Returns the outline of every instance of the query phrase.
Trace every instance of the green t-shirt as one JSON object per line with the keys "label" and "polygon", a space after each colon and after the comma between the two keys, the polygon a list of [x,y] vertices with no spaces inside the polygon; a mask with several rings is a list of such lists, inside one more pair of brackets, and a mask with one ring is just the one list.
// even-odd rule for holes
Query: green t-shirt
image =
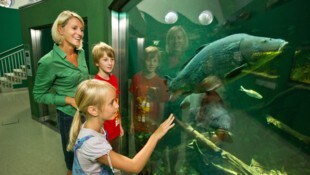
{"label": "green t-shirt", "polygon": [[74,97],[76,89],[80,82],[89,78],[88,70],[87,65],[85,59],[85,55],[84,50],[78,50],[78,67],[75,66],[70,62],[66,59],[66,54],[54,43],[53,49],[39,60],[38,65],[33,92],[34,98],[36,102],[40,103],[49,104],[55,104],[57,109],[69,115],[74,116],[76,110],[70,105],[65,105],[65,97]]}

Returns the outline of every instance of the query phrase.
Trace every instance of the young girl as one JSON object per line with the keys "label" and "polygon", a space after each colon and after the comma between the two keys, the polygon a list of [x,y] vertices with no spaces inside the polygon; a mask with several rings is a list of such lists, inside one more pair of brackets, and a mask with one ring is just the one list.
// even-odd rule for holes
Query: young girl
{"label": "young girl", "polygon": [[[173,121],[175,117],[171,114],[168,119],[164,121],[152,135],[144,147],[131,159],[112,150],[111,146],[106,139],[106,135],[102,125],[104,121],[113,119],[117,111],[119,106],[116,100],[116,95],[115,88],[108,83],[94,79],[92,80],[85,80],[78,86],[75,97],[78,109],[74,117],[70,133],[70,141],[66,150],[74,150],[74,154],[73,174],[111,174],[114,168],[131,173],[137,173],[141,171],[151,155],[157,143],[174,125]],[[81,114],[85,117],[86,121],[82,124]]]}

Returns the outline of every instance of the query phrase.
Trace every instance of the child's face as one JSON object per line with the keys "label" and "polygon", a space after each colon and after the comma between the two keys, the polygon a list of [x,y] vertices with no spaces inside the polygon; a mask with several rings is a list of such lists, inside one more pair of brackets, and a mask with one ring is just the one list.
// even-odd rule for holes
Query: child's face
{"label": "child's face", "polygon": [[117,113],[119,106],[120,105],[118,105],[115,91],[111,90],[110,89],[106,96],[106,103],[102,106],[101,115],[100,115],[103,120],[110,120],[114,119],[116,111]]}
{"label": "child's face", "polygon": [[115,63],[115,58],[111,57],[109,57],[106,53],[105,51],[103,55],[101,58],[100,58],[98,63],[96,63],[96,66],[98,66],[98,68],[102,71],[106,73],[111,73],[114,67]]}
{"label": "child's face", "polygon": [[158,56],[153,56],[155,57],[150,57],[146,58],[145,62],[145,66],[146,70],[148,73],[152,73],[156,71],[156,70],[159,65],[159,61]]}

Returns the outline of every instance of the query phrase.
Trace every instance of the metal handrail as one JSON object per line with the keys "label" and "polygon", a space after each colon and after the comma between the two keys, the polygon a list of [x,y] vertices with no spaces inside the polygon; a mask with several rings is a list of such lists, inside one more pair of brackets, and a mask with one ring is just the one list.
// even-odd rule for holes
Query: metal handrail
{"label": "metal handrail", "polygon": [[19,45],[10,49],[5,51],[1,53],[0,54],[1,55],[8,53],[20,47],[23,47],[23,44],[22,44],[20,45]]}
{"label": "metal handrail", "polygon": [[6,74],[4,73],[12,73],[13,71],[13,69],[20,69],[22,65],[25,65],[25,61],[24,48],[18,50],[12,53],[9,52],[11,52],[15,49],[16,49],[21,46],[17,46],[2,53],[10,53],[8,54],[7,54],[2,57],[0,57],[0,77],[2,77]]}

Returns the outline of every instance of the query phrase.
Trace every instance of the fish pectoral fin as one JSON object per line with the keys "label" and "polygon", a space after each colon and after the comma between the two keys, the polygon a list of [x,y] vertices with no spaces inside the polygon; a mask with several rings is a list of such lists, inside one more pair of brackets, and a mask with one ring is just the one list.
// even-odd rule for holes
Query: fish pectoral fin
{"label": "fish pectoral fin", "polygon": [[245,66],[246,68],[246,64],[244,64],[240,66],[227,73],[224,77],[229,79],[234,77],[241,73],[244,68]]}

